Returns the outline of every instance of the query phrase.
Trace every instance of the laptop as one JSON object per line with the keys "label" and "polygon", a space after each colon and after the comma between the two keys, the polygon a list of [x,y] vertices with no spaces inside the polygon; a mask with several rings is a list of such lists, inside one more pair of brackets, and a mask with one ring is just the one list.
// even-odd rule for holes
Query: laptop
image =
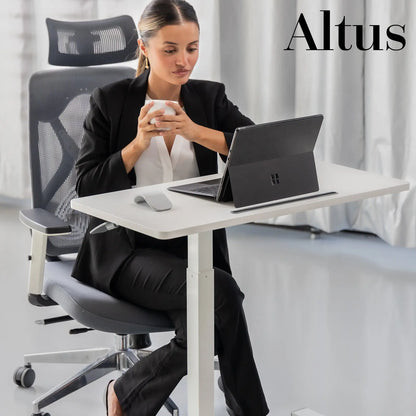
{"label": "laptop", "polygon": [[190,184],[168,187],[170,191],[211,198],[218,202],[224,202],[233,201],[236,208],[243,208],[270,202],[305,194],[315,193],[306,198],[325,195],[333,192],[316,193],[319,189],[313,150],[324,118],[320,114],[304,117],[246,126],[236,128],[222,178],[208,181],[204,180]]}

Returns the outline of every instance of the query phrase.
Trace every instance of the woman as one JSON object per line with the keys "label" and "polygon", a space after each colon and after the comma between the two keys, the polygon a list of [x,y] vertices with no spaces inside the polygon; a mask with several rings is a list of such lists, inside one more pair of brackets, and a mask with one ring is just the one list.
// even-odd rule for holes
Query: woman
{"label": "woman", "polygon": [[[85,132],[76,166],[77,174],[77,192],[81,196],[124,189],[217,172],[217,154],[226,157],[235,127],[252,124],[227,98],[222,84],[212,82],[188,80],[198,59],[199,25],[194,9],[187,2],[180,0],[154,0],[145,9],[139,23],[139,65],[136,79],[123,80],[94,91],[91,100],[91,108],[84,125]],[[165,311],[175,325],[176,335],[170,343],[160,348],[134,366],[114,382],[110,382],[107,391],[108,415],[151,416],[156,414],[179,381],[186,373],[187,364],[186,339],[186,289],[187,237],[161,241],[120,227],[105,233],[85,236],[73,273],[80,280],[115,296],[144,307]],[[232,413],[239,416],[264,416],[268,410],[254,361],[242,305],[243,296],[231,274],[225,230],[216,230],[213,237],[213,255],[215,290],[215,346],[218,356],[227,405]],[[164,115],[163,110],[151,112],[153,103],[144,105],[146,99],[166,99],[177,115]],[[90,229],[101,222],[92,218]],[[155,117],[156,124],[149,123]]]}

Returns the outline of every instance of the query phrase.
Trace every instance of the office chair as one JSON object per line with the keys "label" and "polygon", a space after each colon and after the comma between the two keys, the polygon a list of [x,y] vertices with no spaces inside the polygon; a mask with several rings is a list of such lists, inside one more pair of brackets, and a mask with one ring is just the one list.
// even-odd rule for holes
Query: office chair
{"label": "office chair", "polygon": [[[68,315],[50,319],[47,323],[73,319],[85,326],[80,332],[92,329],[115,334],[116,342],[114,348],[107,348],[24,355],[24,365],[15,371],[14,380],[20,387],[29,387],[35,382],[35,373],[30,364],[35,362],[88,363],[86,368],[34,401],[32,416],[50,416],[41,409],[115,370],[124,371],[151,352],[141,349],[150,346],[150,333],[174,330],[166,314],[135,306],[86,285],[71,277],[74,260],[68,254],[77,252],[88,224],[88,217],[71,209],[70,202],[76,195],[74,166],[83,132],[83,122],[89,108],[89,97],[94,88],[123,78],[134,77],[134,70],[126,66],[89,67],[93,65],[119,62],[134,59],[137,45],[137,34],[133,20],[128,15],[115,18],[84,22],[63,22],[47,19],[50,44],[49,63],[53,65],[64,65],[72,68],[36,72],[29,81],[29,133],[32,194],[32,209],[22,210],[19,215],[21,222],[32,230],[28,296],[31,304],[42,307],[59,304]],[[179,410],[172,400],[168,399],[164,405],[172,415],[179,415]]]}

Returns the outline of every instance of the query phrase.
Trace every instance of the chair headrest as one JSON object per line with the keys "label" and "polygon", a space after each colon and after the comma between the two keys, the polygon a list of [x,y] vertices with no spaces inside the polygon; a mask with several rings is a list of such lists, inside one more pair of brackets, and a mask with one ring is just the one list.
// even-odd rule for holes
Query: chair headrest
{"label": "chair headrest", "polygon": [[89,66],[123,62],[136,59],[137,43],[138,36],[135,24],[131,16],[124,15],[106,19],[87,21],[81,21],[71,22],[55,20],[50,18],[46,19],[49,37],[49,56],[48,60],[49,64],[59,66]]}

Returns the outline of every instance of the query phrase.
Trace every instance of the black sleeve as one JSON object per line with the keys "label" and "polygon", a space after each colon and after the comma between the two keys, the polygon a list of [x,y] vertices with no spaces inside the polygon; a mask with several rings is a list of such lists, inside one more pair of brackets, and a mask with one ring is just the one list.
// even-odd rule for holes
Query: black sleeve
{"label": "black sleeve", "polygon": [[217,123],[216,129],[224,133],[228,148],[230,147],[234,132],[237,127],[240,127],[254,124],[254,122],[239,111],[238,107],[231,102],[227,97],[225,92],[225,88],[223,84],[219,84],[218,92],[215,101],[215,107]]}
{"label": "black sleeve", "polygon": [[90,99],[90,110],[84,122],[84,135],[82,140],[78,159],[75,166],[77,178],[76,185],[76,191],[79,196],[84,196],[130,188],[131,184],[123,163],[121,156],[121,150],[116,148],[116,140],[111,138],[112,128],[114,122],[108,114],[107,108],[104,95],[101,89],[95,89]]}

